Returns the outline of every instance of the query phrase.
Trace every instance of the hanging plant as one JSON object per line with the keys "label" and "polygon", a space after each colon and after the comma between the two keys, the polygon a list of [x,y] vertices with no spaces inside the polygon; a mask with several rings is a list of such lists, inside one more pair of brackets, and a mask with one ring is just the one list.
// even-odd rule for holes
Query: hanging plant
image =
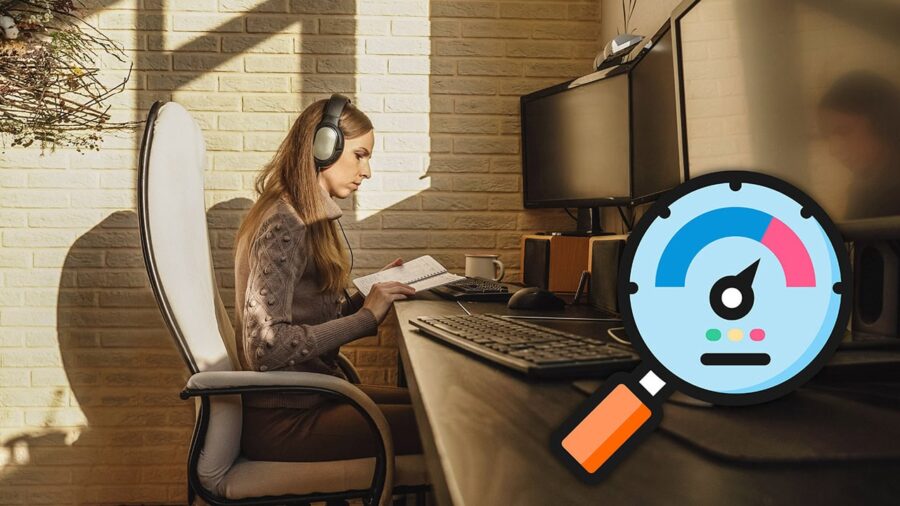
{"label": "hanging plant", "polygon": [[121,62],[127,61],[121,46],[84,20],[79,12],[84,6],[75,0],[0,0],[0,146],[10,145],[27,147],[38,141],[42,151],[59,147],[72,147],[79,151],[99,149],[102,132],[132,130],[137,123],[110,121],[109,107],[103,101],[123,90],[131,74],[130,66],[122,81],[110,87],[101,82],[96,62],[101,53],[109,54]]}

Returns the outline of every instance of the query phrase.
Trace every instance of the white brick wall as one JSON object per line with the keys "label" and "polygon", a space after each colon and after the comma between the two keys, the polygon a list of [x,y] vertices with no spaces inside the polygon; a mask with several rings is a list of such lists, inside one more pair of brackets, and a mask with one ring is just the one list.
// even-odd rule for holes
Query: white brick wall
{"label": "white brick wall", "polygon": [[[524,212],[521,208],[518,135],[518,95],[588,72],[598,44],[599,10],[597,1],[532,2],[389,0],[89,0],[91,21],[128,48],[135,69],[127,91],[113,99],[117,118],[142,119],[154,100],[177,100],[191,110],[204,129],[210,155],[206,181],[212,246],[223,300],[232,305],[231,248],[236,228],[249,203],[253,178],[304,106],[335,91],[347,94],[373,118],[377,130],[373,176],[353,202],[344,202],[344,218],[359,274],[380,267],[397,256],[411,258],[427,252],[459,272],[466,252],[499,252],[513,278],[518,277],[518,237],[533,230],[572,226],[561,211]],[[137,134],[109,138],[99,154],[8,149],[0,162],[0,504],[175,504],[184,502],[184,462],[194,415],[193,406],[177,399],[186,374],[152,299],[140,254],[135,209]],[[373,336],[345,349],[370,383],[396,382],[396,344]],[[123,65],[104,60],[111,75]]]}

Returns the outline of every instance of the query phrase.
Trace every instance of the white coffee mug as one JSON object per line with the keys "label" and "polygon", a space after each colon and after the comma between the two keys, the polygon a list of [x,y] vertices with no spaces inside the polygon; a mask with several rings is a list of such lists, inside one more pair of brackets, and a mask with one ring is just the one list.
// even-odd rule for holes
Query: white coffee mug
{"label": "white coffee mug", "polygon": [[477,277],[499,281],[503,278],[505,271],[504,264],[498,259],[500,255],[482,254],[466,254],[466,260],[465,275],[468,277]]}

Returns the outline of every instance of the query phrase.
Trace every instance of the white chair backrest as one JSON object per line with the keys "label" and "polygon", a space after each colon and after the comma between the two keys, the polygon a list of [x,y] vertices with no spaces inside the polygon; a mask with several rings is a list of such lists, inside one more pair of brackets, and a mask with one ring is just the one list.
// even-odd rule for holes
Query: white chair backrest
{"label": "white chair backrest", "polygon": [[215,283],[210,251],[204,194],[205,144],[200,126],[180,104],[170,102],[160,106],[156,103],[149,114],[143,141],[139,174],[139,215],[142,245],[152,288],[164,318],[192,372],[215,370],[234,370],[225,339],[233,339],[233,333],[222,306]]}

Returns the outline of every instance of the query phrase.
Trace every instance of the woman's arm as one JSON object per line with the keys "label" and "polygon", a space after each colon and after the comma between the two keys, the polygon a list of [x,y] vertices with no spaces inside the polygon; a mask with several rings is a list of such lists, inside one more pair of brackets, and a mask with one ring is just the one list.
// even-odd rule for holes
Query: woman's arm
{"label": "woman's arm", "polygon": [[243,340],[246,361],[255,370],[264,371],[288,368],[323,354],[355,339],[377,333],[377,320],[370,310],[362,309],[353,314],[316,325],[292,324],[291,315],[294,288],[308,261],[305,227],[297,218],[286,213],[276,213],[261,225],[250,247],[249,272],[243,318],[244,325]]}

